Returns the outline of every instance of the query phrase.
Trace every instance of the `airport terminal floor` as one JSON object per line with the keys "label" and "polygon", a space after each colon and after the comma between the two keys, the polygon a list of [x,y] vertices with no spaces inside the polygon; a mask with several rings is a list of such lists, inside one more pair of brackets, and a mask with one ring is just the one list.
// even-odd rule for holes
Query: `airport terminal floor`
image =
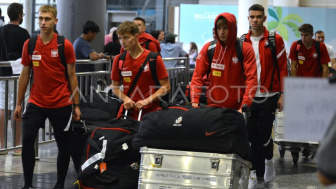
{"label": "airport terminal floor", "polygon": [[[274,150],[275,154],[274,161],[275,161],[276,177],[274,181],[270,184],[259,181],[258,189],[264,188],[268,189],[326,189],[319,182],[316,173],[316,165],[313,160],[309,158],[305,158],[300,154],[298,165],[294,166],[292,162],[292,158],[289,152],[287,150],[284,158],[280,158],[278,151]],[[33,182],[36,189],[51,189],[54,185],[56,181],[56,161],[57,149],[55,141],[54,142],[39,145],[39,160],[36,161],[34,178]],[[23,182],[23,178],[21,160],[21,156],[13,156],[11,151],[6,155],[0,155],[0,189],[21,189]],[[73,184],[77,178],[73,164],[71,162],[65,184],[65,189],[72,189],[74,188]]]}

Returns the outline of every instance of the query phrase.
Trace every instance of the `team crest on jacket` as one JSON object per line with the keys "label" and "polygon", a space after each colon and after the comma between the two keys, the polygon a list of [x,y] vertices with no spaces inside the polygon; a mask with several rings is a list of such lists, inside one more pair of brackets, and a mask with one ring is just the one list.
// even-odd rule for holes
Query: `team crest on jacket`
{"label": "team crest on jacket", "polygon": [[148,62],[144,68],[144,71],[142,72],[146,72],[149,71],[149,65]]}
{"label": "team crest on jacket", "polygon": [[236,64],[237,62],[238,64],[238,58],[237,57],[233,57],[232,60],[232,62]]}
{"label": "team crest on jacket", "polygon": [[317,53],[314,53],[313,56],[313,58],[317,58],[318,54],[317,56]]}
{"label": "team crest on jacket", "polygon": [[58,57],[58,49],[52,49],[51,52],[51,57]]}

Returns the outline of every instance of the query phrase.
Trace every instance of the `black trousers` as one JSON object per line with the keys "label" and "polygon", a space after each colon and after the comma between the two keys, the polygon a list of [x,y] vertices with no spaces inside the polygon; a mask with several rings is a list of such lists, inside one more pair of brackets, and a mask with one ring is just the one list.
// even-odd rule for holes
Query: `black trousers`
{"label": "black trousers", "polygon": [[35,140],[40,128],[44,128],[46,118],[48,118],[53,128],[54,132],[55,139],[58,147],[57,168],[57,173],[58,179],[56,184],[64,185],[64,183],[68,169],[70,158],[70,154],[68,140],[68,136],[69,132],[65,130],[71,118],[72,107],[71,105],[60,108],[52,109],[47,108],[43,108],[31,103],[30,102],[27,106],[25,111],[22,116],[23,120],[22,160],[24,176],[25,186],[32,186],[33,173],[35,164],[35,151],[34,147]]}
{"label": "black trousers", "polygon": [[273,122],[275,118],[275,111],[277,107],[277,102],[279,98],[278,94],[271,97],[255,97],[251,107],[251,116],[249,120],[248,127],[248,133],[249,141],[251,144],[251,156],[252,170],[256,170],[257,177],[263,177],[265,170],[265,159],[273,159],[273,141],[271,137],[273,125]]}

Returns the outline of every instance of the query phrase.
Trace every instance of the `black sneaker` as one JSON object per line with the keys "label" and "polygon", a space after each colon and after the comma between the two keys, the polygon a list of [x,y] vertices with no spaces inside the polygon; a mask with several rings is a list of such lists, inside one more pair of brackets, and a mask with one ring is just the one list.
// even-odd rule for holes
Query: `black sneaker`
{"label": "black sneaker", "polygon": [[64,189],[64,186],[57,184],[59,185],[55,185],[53,189]]}

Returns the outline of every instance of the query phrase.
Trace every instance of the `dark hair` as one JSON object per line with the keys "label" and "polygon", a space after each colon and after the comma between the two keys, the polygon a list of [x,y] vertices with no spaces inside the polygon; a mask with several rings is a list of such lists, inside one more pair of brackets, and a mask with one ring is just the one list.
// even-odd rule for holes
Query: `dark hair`
{"label": "dark hair", "polygon": [[19,19],[19,15],[22,14],[23,14],[23,5],[18,3],[13,3],[9,5],[7,9],[7,13],[10,19],[10,21],[15,21]]}
{"label": "dark hair", "polygon": [[317,34],[325,33],[321,30],[319,30],[315,32],[315,36]]}
{"label": "dark hair", "polygon": [[87,21],[83,27],[83,34],[86,34],[90,31],[94,33],[98,33],[100,31],[99,28],[99,27],[95,22],[91,21]]}
{"label": "dark hair", "polygon": [[115,30],[112,35],[112,41],[114,42],[118,42],[119,38],[118,40],[117,30]]}
{"label": "dark hair", "polygon": [[154,30],[156,31],[152,31],[151,34],[154,38],[158,40],[158,38],[161,32],[163,32],[163,30]]}
{"label": "dark hair", "polygon": [[250,11],[260,11],[264,14],[262,15],[266,14],[264,12],[264,7],[262,5],[258,4],[254,4],[247,10]]}
{"label": "dark hair", "polygon": [[146,21],[142,18],[140,17],[136,17],[132,20],[134,21],[135,20],[139,20],[143,22],[144,24],[145,25],[146,25]]}
{"label": "dark hair", "polygon": [[314,33],[313,28],[314,27],[310,24],[306,24],[308,23],[301,25],[298,29],[298,31],[302,32],[306,32],[311,34]]}
{"label": "dark hair", "polygon": [[191,49],[189,50],[198,50],[197,46],[195,42],[190,42],[191,46]]}

